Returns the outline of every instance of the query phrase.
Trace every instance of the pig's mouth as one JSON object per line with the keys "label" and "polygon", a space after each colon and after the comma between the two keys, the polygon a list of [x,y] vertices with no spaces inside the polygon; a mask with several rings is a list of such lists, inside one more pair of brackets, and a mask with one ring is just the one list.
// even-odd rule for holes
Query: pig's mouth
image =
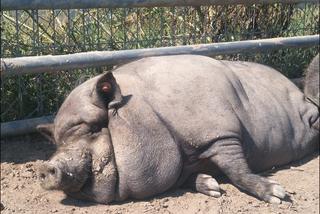
{"label": "pig's mouth", "polygon": [[65,170],[60,167],[55,166],[49,163],[45,163],[39,167],[39,174],[38,174],[40,182],[41,187],[47,190],[61,190],[67,192],[76,192],[80,190],[85,183],[88,177],[88,175],[83,175],[81,176],[68,170]]}
{"label": "pig's mouth", "polygon": [[39,176],[40,184],[44,189],[48,190],[59,189],[62,179],[62,175],[61,170],[60,170],[56,167],[48,163],[46,164],[44,164],[39,167]]}

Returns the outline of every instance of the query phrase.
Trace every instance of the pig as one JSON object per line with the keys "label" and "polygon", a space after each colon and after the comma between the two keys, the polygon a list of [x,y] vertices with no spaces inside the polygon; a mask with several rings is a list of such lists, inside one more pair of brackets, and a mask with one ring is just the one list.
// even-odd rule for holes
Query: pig
{"label": "pig", "polygon": [[307,70],[305,77],[305,81],[304,85],[305,85],[304,89],[304,93],[310,101],[319,106],[319,81],[320,83],[319,74],[319,54],[317,54],[316,57],[314,57]]}
{"label": "pig", "polygon": [[37,129],[58,145],[57,151],[50,160],[39,167],[40,184],[43,188],[61,190],[71,197],[105,204],[128,199],[144,199],[164,192],[170,189],[185,186],[212,197],[220,197],[221,193],[219,185],[215,178],[219,175],[225,175],[236,187],[266,202],[279,204],[286,196],[286,192],[280,184],[257,174],[262,171],[298,160],[319,148],[319,107],[307,98],[314,93],[305,95],[289,80],[277,71],[267,66],[250,62],[216,60],[208,57],[196,55],[177,55],[145,58],[127,64],[88,80],[73,90],[65,100],[57,114],[54,123],[41,125]]}

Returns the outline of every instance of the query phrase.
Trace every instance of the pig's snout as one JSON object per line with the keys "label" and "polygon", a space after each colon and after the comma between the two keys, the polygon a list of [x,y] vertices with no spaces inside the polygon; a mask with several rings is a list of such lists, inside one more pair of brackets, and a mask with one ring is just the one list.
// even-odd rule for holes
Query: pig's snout
{"label": "pig's snout", "polygon": [[41,165],[40,165],[38,174],[40,182],[40,185],[45,189],[49,190],[56,189],[60,189],[61,185],[61,170],[57,167],[49,163],[45,163]]}

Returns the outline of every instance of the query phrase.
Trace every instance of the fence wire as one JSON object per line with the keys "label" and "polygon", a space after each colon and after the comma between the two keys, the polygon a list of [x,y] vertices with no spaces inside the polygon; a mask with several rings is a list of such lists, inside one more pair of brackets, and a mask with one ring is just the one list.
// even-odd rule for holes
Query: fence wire
{"label": "fence wire", "polygon": [[[318,34],[319,30],[319,6],[312,4],[274,4],[270,5],[261,5],[243,6],[239,5],[227,6],[216,6],[157,8],[88,9],[53,10],[33,10],[1,11],[1,58],[10,57],[63,54],[99,50],[117,50],[147,48],[230,41]],[[72,72],[62,71],[57,74],[43,74],[19,76],[1,79],[1,122],[37,117],[55,113],[65,97],[74,87],[92,76],[109,68],[81,69]],[[317,51],[317,47],[306,49],[283,49],[266,53],[244,54],[236,54],[218,57],[226,59],[255,61],[270,65],[280,70],[289,77],[301,76],[304,68]]]}

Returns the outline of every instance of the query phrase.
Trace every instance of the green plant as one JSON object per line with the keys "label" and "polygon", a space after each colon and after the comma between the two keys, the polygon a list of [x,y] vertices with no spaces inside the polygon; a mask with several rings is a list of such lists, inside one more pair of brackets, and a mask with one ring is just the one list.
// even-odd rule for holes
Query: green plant
{"label": "green plant", "polygon": [[[217,42],[236,41],[252,39],[280,37],[314,34],[319,33],[319,5],[306,4],[302,9],[299,5],[274,4],[272,5],[260,5],[244,6],[240,5],[222,6],[184,7],[162,8],[139,8],[60,10],[1,11],[1,57],[14,57],[34,55],[61,54],[98,50],[113,50],[147,48]],[[1,79],[1,122],[41,116],[51,114],[56,111],[66,95],[78,84],[90,77],[101,72],[101,68],[94,69],[82,69],[74,71],[63,71],[52,74],[27,75]],[[289,77],[301,76],[304,69],[314,55],[318,52],[317,48],[297,49],[286,49],[271,51],[264,53],[244,53],[216,56],[220,58],[234,60],[247,60],[260,62],[275,67]]]}

